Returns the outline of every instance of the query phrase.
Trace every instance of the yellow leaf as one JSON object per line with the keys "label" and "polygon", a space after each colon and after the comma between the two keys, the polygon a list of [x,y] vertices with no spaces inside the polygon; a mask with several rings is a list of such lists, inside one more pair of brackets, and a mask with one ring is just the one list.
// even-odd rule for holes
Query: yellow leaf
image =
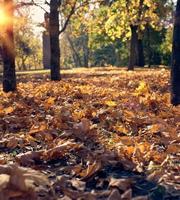
{"label": "yellow leaf", "polygon": [[110,101],[112,100],[108,101],[104,101],[106,102],[104,103],[110,107],[114,107],[118,105],[117,104],[115,101]]}
{"label": "yellow leaf", "polygon": [[9,114],[13,112],[14,110],[14,108],[10,106],[10,107],[4,109],[5,114]]}
{"label": "yellow leaf", "polygon": [[146,82],[142,81],[138,84],[140,85],[135,89],[135,93],[134,94],[135,96],[139,96],[147,94],[149,91],[149,87]]}
{"label": "yellow leaf", "polygon": [[54,97],[49,97],[45,102],[45,107],[48,108],[55,104],[55,102],[56,98]]}
{"label": "yellow leaf", "polygon": [[129,131],[125,126],[121,125],[117,125],[112,128],[116,129],[114,130],[121,133],[128,134],[129,132]]}

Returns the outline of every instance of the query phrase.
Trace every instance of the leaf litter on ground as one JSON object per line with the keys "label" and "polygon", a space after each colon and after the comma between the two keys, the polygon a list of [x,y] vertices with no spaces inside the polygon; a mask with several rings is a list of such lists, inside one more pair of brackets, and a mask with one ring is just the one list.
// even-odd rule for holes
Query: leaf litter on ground
{"label": "leaf litter on ground", "polygon": [[[98,68],[75,70],[63,75],[63,80],[59,82],[50,82],[47,76],[37,80],[35,76],[19,76],[18,92],[5,94],[0,89],[0,180],[0,200],[21,199],[89,199],[105,199],[109,200],[124,199],[179,199],[180,179],[179,172],[180,168],[179,161],[180,150],[179,146],[180,126],[180,107],[171,107],[169,91],[170,86],[169,79],[169,71],[158,69],[137,70],[133,72],[129,72],[123,69],[109,67],[102,69]],[[26,84],[25,79],[30,79]]]}

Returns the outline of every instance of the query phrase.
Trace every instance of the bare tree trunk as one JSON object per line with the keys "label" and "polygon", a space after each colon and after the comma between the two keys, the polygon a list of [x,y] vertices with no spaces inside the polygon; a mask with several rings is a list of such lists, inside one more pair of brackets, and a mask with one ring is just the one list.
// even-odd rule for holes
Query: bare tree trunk
{"label": "bare tree trunk", "polygon": [[2,45],[3,63],[4,67],[3,74],[3,91],[6,92],[15,91],[16,89],[16,83],[15,64],[15,58],[14,43],[13,24],[13,10],[14,12],[13,4],[13,0],[4,0],[5,7],[6,11],[6,13],[9,17],[9,21],[5,26],[5,30],[4,28],[5,33],[5,37],[3,38]]}
{"label": "bare tree trunk", "polygon": [[144,60],[144,52],[143,43],[142,39],[138,39],[138,44],[136,45],[138,45],[137,49],[138,47],[137,54],[137,61],[136,65],[140,67],[144,67],[144,63],[145,65]]}
{"label": "bare tree trunk", "polygon": [[137,26],[135,26],[131,25],[131,34],[130,49],[130,54],[129,61],[128,70],[134,70],[134,66],[136,65],[137,61],[137,55],[136,57],[138,39],[137,28]]}
{"label": "bare tree trunk", "polygon": [[150,69],[151,65],[151,59],[152,55],[151,50],[150,35],[150,28],[148,24],[147,29],[147,44],[148,58],[148,66]]}
{"label": "bare tree trunk", "polygon": [[85,67],[89,67],[89,54],[88,41],[89,39],[88,34],[85,33],[83,36],[83,41],[84,39],[83,46],[83,55],[84,65]]}
{"label": "bare tree trunk", "polygon": [[80,57],[74,46],[73,42],[69,36],[67,32],[66,36],[69,43],[71,47],[73,54],[73,59],[76,67],[82,67],[82,65]]}
{"label": "bare tree trunk", "polygon": [[60,52],[59,35],[59,12],[60,0],[51,0],[50,3],[50,8],[49,23],[50,41],[50,48],[51,56],[50,60],[51,68],[51,80],[57,81],[60,80]]}
{"label": "bare tree trunk", "polygon": [[175,19],[174,25],[173,42],[172,62],[171,75],[171,82],[172,86],[171,95],[171,103],[176,106],[179,105],[180,105],[180,0],[178,0],[177,3]]}

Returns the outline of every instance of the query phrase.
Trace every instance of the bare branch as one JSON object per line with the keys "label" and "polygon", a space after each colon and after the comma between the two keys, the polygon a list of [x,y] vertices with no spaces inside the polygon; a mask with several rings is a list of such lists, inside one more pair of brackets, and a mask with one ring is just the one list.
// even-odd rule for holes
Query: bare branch
{"label": "bare branch", "polygon": [[60,34],[65,31],[66,28],[69,22],[72,15],[74,14],[76,6],[77,0],[76,0],[73,5],[67,18],[65,22],[63,27],[62,28],[59,32],[59,34]]}

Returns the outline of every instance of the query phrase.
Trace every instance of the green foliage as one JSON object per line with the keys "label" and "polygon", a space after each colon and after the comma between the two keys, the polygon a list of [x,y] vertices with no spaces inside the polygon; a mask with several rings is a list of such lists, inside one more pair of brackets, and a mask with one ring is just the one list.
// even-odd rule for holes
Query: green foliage
{"label": "green foliage", "polygon": [[[79,8],[72,17],[66,33],[70,39],[71,45],[66,43],[70,43],[66,40],[63,45],[62,52],[65,52],[64,47],[68,49],[66,54],[62,55],[63,63],[68,66],[84,66],[84,57],[85,53],[84,49],[88,49],[89,53],[89,62],[91,66],[109,65],[124,66],[128,66],[129,48],[129,40],[131,36],[131,31],[130,26],[137,26],[138,32],[138,37],[143,40],[145,58],[146,64],[157,65],[164,64],[168,65],[170,60],[170,53],[163,50],[165,44],[167,47],[166,33],[167,25],[171,20],[172,16],[172,3],[168,0],[117,0],[115,1],[106,1],[98,3],[88,3]],[[68,7],[62,6],[62,12],[64,16],[67,16],[74,1],[73,0],[68,3]],[[148,40],[146,30],[148,26],[150,29],[150,37]],[[84,38],[88,37],[88,41],[86,44]],[[77,1],[77,5],[84,1]],[[66,2],[65,0],[63,6]]]}
{"label": "green foliage", "polygon": [[141,33],[145,28],[147,24],[148,24],[154,28],[158,27],[159,20],[159,16],[157,14],[157,5],[155,0],[150,1],[148,0],[134,0],[130,1],[126,0],[118,0],[114,2],[110,8],[108,8],[108,19],[106,23],[105,24],[105,28],[108,35],[113,39],[118,38],[122,38],[123,40],[128,39],[131,37],[131,31],[130,26],[137,26],[138,28],[138,32]]}
{"label": "green foliage", "polygon": [[172,27],[168,27],[170,28],[166,29],[166,32],[165,37],[162,44],[161,43],[160,48],[162,55],[162,64],[170,66],[171,61],[172,45],[173,30]]}

